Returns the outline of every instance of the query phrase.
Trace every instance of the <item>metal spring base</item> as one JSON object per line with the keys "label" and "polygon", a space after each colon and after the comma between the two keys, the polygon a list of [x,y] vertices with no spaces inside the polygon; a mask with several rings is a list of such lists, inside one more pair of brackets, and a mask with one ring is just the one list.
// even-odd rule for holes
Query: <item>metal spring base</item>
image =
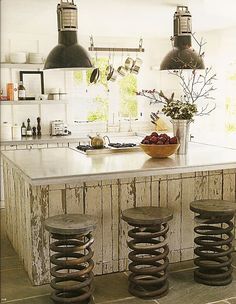
{"label": "metal spring base", "polygon": [[146,227],[142,225],[136,225],[134,229],[129,230],[128,234],[133,240],[127,242],[130,249],[132,250],[129,254],[129,258],[132,262],[128,265],[131,272],[129,276],[129,291],[132,295],[143,298],[152,298],[164,296],[168,291],[169,286],[168,284],[166,271],[169,264],[168,256],[169,250],[167,243],[167,234],[169,227],[167,223],[159,225]]}
{"label": "metal spring base", "polygon": [[[232,217],[234,215],[208,218],[202,214],[195,217],[196,222],[202,223],[193,230],[201,236],[196,237],[194,241],[197,246],[193,252],[198,256],[194,261],[195,265],[199,267],[194,271],[194,278],[196,282],[208,285],[217,286],[221,286],[226,285],[232,282],[232,269],[231,265],[232,261],[231,253],[233,250],[232,243],[233,239],[233,235],[231,232],[233,228]],[[220,223],[222,227],[218,227]]]}
{"label": "metal spring base", "polygon": [[91,234],[85,236],[71,235],[67,236],[65,235],[51,234],[52,238],[57,240],[51,244],[50,249],[56,253],[50,256],[50,262],[57,266],[51,267],[51,275],[54,277],[51,281],[50,285],[54,290],[50,296],[54,303],[78,303],[85,304],[90,303],[94,289],[93,284],[93,275],[92,270],[94,266],[94,263],[92,259],[93,253],[90,247],[94,240]]}

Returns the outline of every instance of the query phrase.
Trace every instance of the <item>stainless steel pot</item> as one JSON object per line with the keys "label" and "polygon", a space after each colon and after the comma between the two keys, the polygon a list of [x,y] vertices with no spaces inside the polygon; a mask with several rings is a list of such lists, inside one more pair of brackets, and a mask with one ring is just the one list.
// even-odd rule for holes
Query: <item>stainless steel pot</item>
{"label": "stainless steel pot", "polygon": [[130,57],[127,57],[126,61],[125,59],[125,69],[129,71],[131,70],[134,64],[134,60]]}
{"label": "stainless steel pot", "polygon": [[142,60],[140,58],[136,58],[136,59],[131,69],[131,73],[136,74],[138,74],[141,66],[142,64]]}
{"label": "stainless steel pot", "polygon": [[118,74],[116,70],[112,67],[112,69],[108,75],[107,74],[107,79],[108,81],[112,81],[112,82],[116,81]]}
{"label": "stainless steel pot", "polygon": [[126,76],[127,72],[126,68],[122,66],[119,66],[117,70],[117,71],[119,74],[120,75],[123,77]]}
{"label": "stainless steel pot", "polygon": [[100,73],[99,68],[95,68],[92,72],[91,76],[90,77],[90,82],[91,84],[95,84],[99,81],[100,77]]}

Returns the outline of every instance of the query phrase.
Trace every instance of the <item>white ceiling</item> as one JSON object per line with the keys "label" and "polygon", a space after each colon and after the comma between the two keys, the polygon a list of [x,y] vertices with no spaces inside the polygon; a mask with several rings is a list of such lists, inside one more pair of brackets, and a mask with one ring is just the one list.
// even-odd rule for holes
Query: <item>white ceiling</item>
{"label": "white ceiling", "polygon": [[[178,4],[187,4],[192,15],[193,23],[193,31],[199,32],[236,26],[236,0],[137,0],[74,0],[78,7],[79,11],[79,35],[85,35],[123,37],[162,37],[169,38],[172,34],[172,26],[173,15]],[[57,27],[56,8],[57,4],[61,0],[2,0],[1,3],[2,8],[1,13],[3,29],[14,28],[16,32],[20,32],[28,30],[44,34],[54,33]]]}
{"label": "white ceiling", "polygon": [[173,21],[173,15],[178,4],[187,4],[192,15],[193,25],[193,31],[205,31],[223,28],[232,26],[236,26],[236,0],[147,0],[93,0],[91,1],[85,0],[78,1],[80,12],[79,22],[81,27],[81,34],[85,34],[86,31],[95,35],[110,36],[129,36],[168,37],[172,35]]}

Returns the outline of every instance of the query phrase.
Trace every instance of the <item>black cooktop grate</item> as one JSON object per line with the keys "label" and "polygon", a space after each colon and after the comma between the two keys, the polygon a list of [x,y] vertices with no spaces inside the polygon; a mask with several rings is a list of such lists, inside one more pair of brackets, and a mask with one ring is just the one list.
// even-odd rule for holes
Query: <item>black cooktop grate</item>
{"label": "black cooktop grate", "polygon": [[[110,147],[113,148],[124,148],[133,147],[137,145],[133,143],[110,143],[109,142],[108,147],[104,147],[101,149],[106,149]],[[99,150],[94,148],[90,145],[78,145],[76,148],[81,151],[86,152],[88,150]]]}
{"label": "black cooktop grate", "polygon": [[132,143],[109,143],[108,146],[115,148],[119,148],[132,147],[136,146],[136,144]]}

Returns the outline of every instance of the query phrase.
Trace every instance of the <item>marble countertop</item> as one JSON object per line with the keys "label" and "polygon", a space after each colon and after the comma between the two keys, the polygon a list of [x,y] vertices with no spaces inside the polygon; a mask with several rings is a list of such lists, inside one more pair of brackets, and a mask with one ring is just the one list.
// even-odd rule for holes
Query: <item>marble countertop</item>
{"label": "marble countertop", "polygon": [[194,143],[190,142],[188,155],[174,155],[168,158],[162,159],[152,159],[143,152],[128,152],[87,156],[79,152],[69,148],[61,148],[3,151],[2,155],[10,161],[12,165],[17,167],[31,184],[38,185],[65,183],[71,183],[81,181],[98,180],[144,176],[185,173],[198,171],[202,171],[226,169],[236,168],[236,150]]}

